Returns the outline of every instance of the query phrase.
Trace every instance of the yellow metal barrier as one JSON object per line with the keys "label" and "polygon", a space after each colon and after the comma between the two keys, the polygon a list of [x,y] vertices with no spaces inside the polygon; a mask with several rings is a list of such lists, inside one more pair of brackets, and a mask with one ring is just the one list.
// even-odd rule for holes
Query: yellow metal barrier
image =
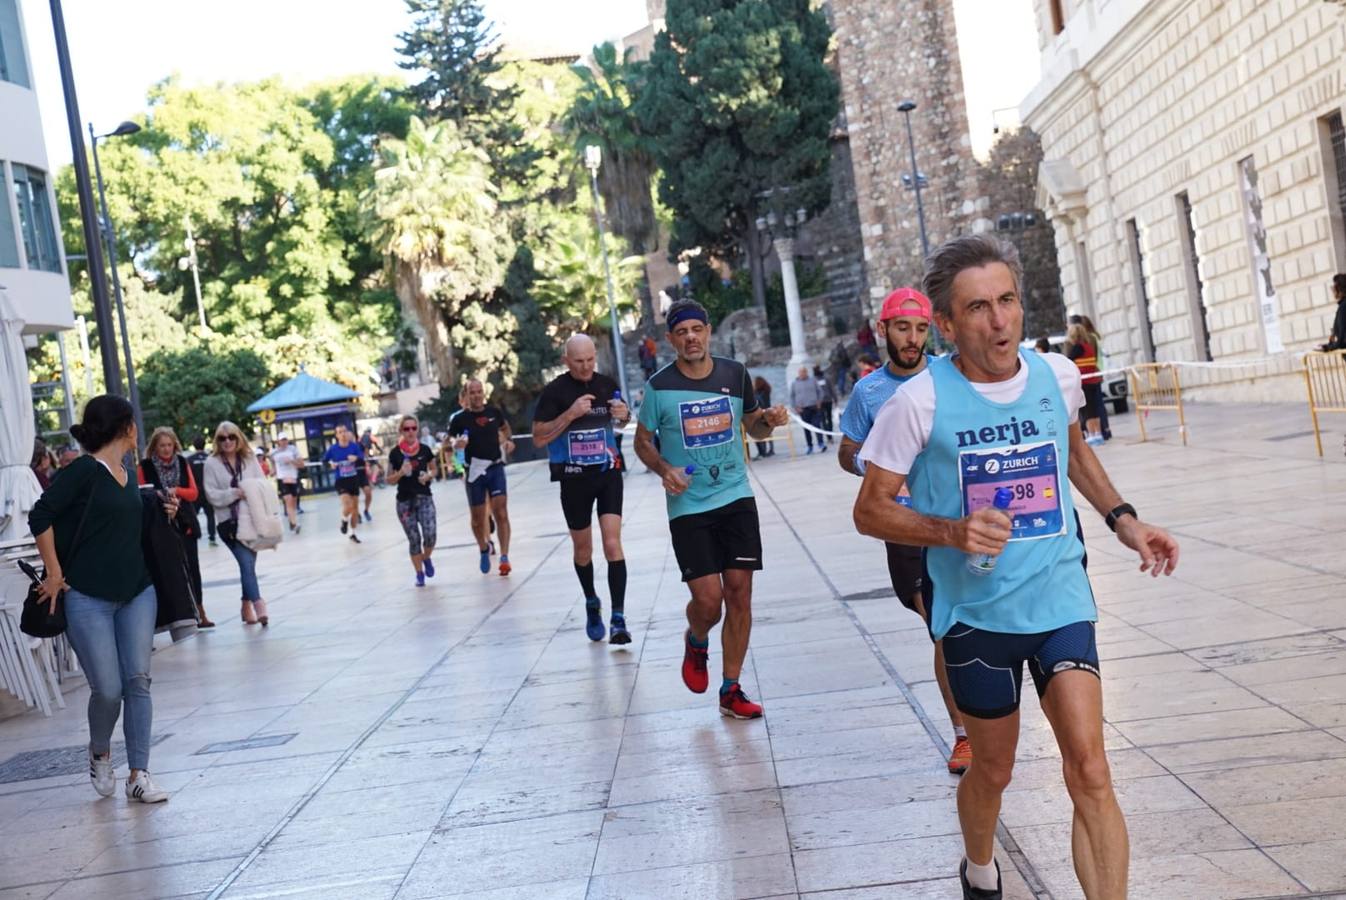
{"label": "yellow metal barrier", "polygon": [[[793,458],[796,454],[792,423],[773,429],[772,433],[763,442],[779,440],[776,435],[783,429],[785,433],[784,438],[788,444],[790,457]],[[753,461],[749,451],[749,441],[755,443],[759,441],[749,436],[746,428],[741,428],[745,461],[749,462]]]}
{"label": "yellow metal barrier", "polygon": [[1304,373],[1317,450],[1320,457],[1324,455],[1318,413],[1346,413],[1346,349],[1327,352],[1308,352],[1304,358]]}
{"label": "yellow metal barrier", "polygon": [[1135,364],[1127,369],[1131,385],[1131,394],[1135,403],[1142,441],[1147,441],[1145,422],[1147,414],[1153,410],[1178,412],[1179,430],[1183,445],[1187,446],[1187,434],[1178,367],[1170,363]]}

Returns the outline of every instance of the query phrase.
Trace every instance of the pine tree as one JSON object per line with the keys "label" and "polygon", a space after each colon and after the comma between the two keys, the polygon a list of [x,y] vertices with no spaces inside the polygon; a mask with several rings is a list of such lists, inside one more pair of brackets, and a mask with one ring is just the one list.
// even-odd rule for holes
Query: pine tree
{"label": "pine tree", "polygon": [[834,74],[824,65],[831,33],[823,13],[807,0],[667,0],[666,30],[658,35],[636,107],[643,130],[651,139],[661,173],[660,198],[676,214],[671,250],[701,247],[722,260],[748,256],[757,303],[765,298],[755,219],[774,207],[777,213],[803,208],[813,214],[826,207],[830,196],[830,132],[839,110],[839,91]]}
{"label": "pine tree", "polygon": [[405,0],[414,18],[412,28],[400,35],[399,67],[424,74],[422,80],[408,87],[406,93],[426,123],[453,120],[460,134],[489,154],[496,183],[522,181],[533,158],[523,146],[523,131],[514,117],[514,105],[521,92],[513,80],[499,76],[506,63],[499,58],[501,50],[494,27],[486,17],[480,0]]}

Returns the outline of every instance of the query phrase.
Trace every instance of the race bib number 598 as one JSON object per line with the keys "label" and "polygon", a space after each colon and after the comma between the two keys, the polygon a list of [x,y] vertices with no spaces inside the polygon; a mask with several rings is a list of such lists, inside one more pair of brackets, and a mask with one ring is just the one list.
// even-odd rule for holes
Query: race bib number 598
{"label": "race bib number 598", "polygon": [[733,440],[733,413],[730,397],[711,397],[701,400],[680,402],[678,408],[684,447],[688,449],[700,449],[720,445]]}

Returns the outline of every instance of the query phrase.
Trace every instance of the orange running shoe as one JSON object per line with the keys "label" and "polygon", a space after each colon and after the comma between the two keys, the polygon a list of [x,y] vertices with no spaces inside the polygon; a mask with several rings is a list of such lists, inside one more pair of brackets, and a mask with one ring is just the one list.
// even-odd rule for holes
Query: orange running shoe
{"label": "orange running shoe", "polygon": [[966,737],[957,737],[947,764],[949,774],[963,775],[972,763],[972,752],[970,744]]}
{"label": "orange running shoe", "polygon": [[507,556],[502,555],[500,558],[498,571],[500,576],[506,576],[510,575],[512,568]]}

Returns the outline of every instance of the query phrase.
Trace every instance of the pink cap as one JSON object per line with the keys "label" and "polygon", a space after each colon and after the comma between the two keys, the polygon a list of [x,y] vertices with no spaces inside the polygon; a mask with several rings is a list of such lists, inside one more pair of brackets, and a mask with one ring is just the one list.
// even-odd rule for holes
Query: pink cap
{"label": "pink cap", "polygon": [[932,307],[930,301],[925,295],[913,288],[903,287],[895,290],[886,297],[881,309],[880,321],[884,321],[901,316],[908,316],[922,318],[928,320],[932,318]]}

